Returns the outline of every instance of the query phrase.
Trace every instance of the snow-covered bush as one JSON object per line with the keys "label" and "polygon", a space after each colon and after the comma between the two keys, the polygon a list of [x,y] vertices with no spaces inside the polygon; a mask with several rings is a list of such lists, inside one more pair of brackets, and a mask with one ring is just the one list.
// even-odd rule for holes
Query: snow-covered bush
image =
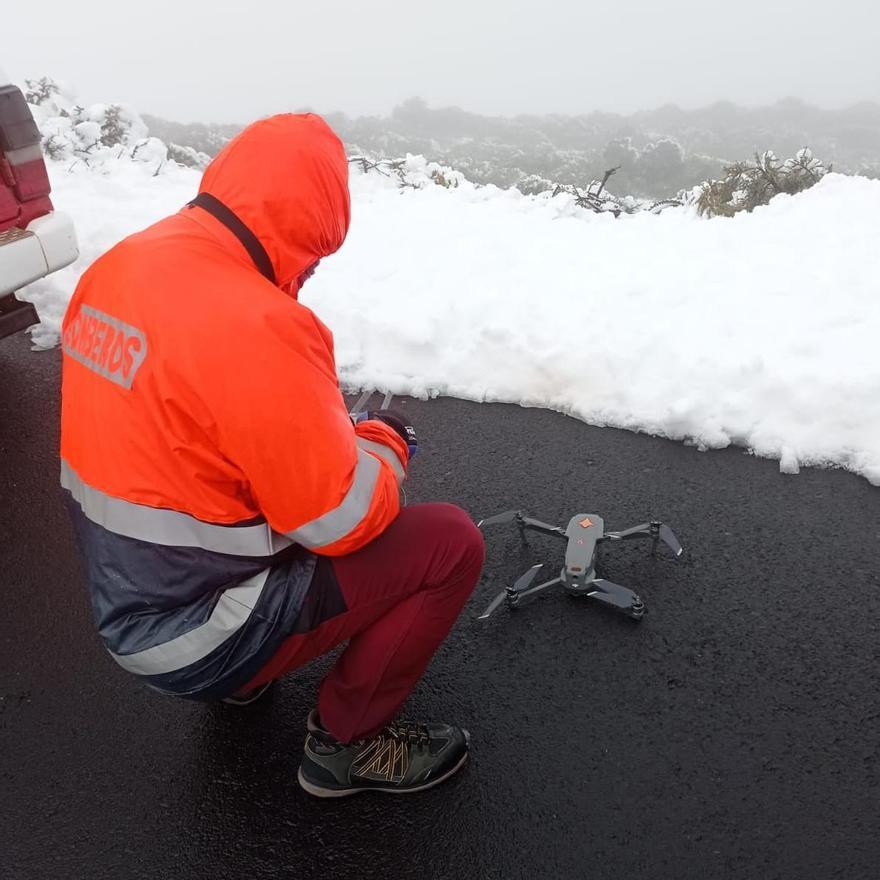
{"label": "snow-covered bush", "polygon": [[376,173],[394,179],[400,189],[421,189],[431,185],[437,185],[446,188],[456,188],[467,179],[461,172],[434,162],[427,162],[423,157],[410,154],[400,159],[391,159],[360,154],[349,157],[349,163],[357,167],[364,173]]}
{"label": "snow-covered bush", "polygon": [[732,216],[740,211],[751,211],[758,206],[768,204],[773,197],[782,193],[793,195],[810,188],[821,180],[831,169],[815,158],[809,148],[803,148],[794,157],[781,162],[771,150],[756,156],[754,162],[739,162],[729,166],[723,179],[707,181],[694,191],[693,200],[700,214],[707,217]]}
{"label": "snow-covered bush", "polygon": [[[469,180],[461,171],[409,154],[403,159],[392,159],[367,155],[360,153],[349,157],[349,162],[364,173],[377,173],[395,180],[399,189],[422,189],[433,184],[448,188],[457,188],[465,182],[478,189],[487,185]],[[617,170],[613,169],[606,173],[602,181],[593,180],[584,188],[571,185],[564,185],[538,178],[533,181],[534,191],[525,194],[534,195],[544,194],[551,198],[566,194],[577,207],[599,213],[611,213],[617,216],[642,212],[658,213],[666,208],[681,206],[681,199],[653,200],[639,199],[629,196],[618,197],[606,190],[606,184]]]}
{"label": "snow-covered bush", "polygon": [[37,80],[25,79],[25,85],[24,94],[26,102],[34,106],[38,106],[52,99],[54,95],[59,95],[61,90],[58,84],[50,78],[44,76]]}
{"label": "snow-covered bush", "polygon": [[175,162],[180,165],[200,170],[204,170],[211,161],[211,156],[205,153],[188,146],[183,146],[170,142],[167,146],[167,155],[169,160]]}
{"label": "snow-covered bush", "polygon": [[[584,185],[563,183],[533,174],[509,183],[528,194],[567,197],[576,208],[616,216],[646,212],[657,213],[684,204],[693,205],[705,217],[727,216],[762,205],[779,193],[795,194],[814,185],[829,171],[806,149],[782,163],[771,151],[755,157],[755,163],[737,163],[728,167],[724,179],[710,180],[676,198],[657,200],[615,195],[607,188],[612,175],[625,186],[635,172],[626,165],[648,168],[655,176],[662,172],[671,180],[682,171],[684,152],[680,144],[666,137],[637,150],[627,138],[608,145],[602,159],[609,163],[602,179]],[[145,167],[156,176],[175,166],[204,170],[212,156],[191,146],[151,137],[145,120],[128,105],[116,103],[81,106],[66,87],[45,76],[37,80],[25,80],[25,95],[43,136],[43,149],[48,159],[68,163],[69,170],[82,166],[109,174],[110,164],[121,160]],[[393,179],[399,188],[415,190],[433,186],[455,189],[465,182],[479,188],[487,173],[466,174],[461,170],[407,152],[404,158],[391,158],[355,148],[348,161],[365,173],[375,173]],[[580,164],[569,169],[568,178],[577,177]]]}
{"label": "snow-covered bush", "polygon": [[[83,165],[95,170],[107,171],[107,163],[123,159],[148,165],[156,175],[169,161],[168,148],[161,140],[149,136],[148,128],[138,113],[128,105],[116,103],[105,104],[100,103],[85,107],[75,101],[75,97],[69,90],[47,77],[36,80],[26,80],[24,94],[42,134],[42,144],[45,155],[51,160],[68,163],[69,168]],[[184,151],[190,161],[181,163],[197,166],[198,154],[189,157],[189,151]]]}

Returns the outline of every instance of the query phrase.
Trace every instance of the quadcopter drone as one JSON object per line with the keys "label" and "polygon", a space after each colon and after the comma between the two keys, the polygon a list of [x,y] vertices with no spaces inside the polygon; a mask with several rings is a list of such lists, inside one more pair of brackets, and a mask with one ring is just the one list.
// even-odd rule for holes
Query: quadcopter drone
{"label": "quadcopter drone", "polygon": [[550,525],[530,517],[520,510],[511,510],[480,521],[477,527],[513,522],[517,524],[523,544],[527,544],[524,532],[528,530],[559,537],[567,541],[564,567],[558,577],[536,586],[531,585],[544,563],[534,565],[514,583],[497,596],[478,619],[487,619],[504,601],[511,609],[519,607],[523,600],[559,584],[569,594],[590,598],[635,620],[640,620],[645,612],[645,606],[639,596],[632,590],[596,576],[596,555],[599,544],[640,538],[652,539],[652,554],[656,555],[658,544],[662,541],[678,558],[684,550],[671,528],[659,521],[644,523],[622,531],[606,531],[603,518],[595,514],[575,514],[565,528]]}

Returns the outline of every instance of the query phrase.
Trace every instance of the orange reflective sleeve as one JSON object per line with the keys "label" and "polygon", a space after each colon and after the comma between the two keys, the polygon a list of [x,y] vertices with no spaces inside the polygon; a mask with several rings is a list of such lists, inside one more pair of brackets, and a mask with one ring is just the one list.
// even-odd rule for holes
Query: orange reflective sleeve
{"label": "orange reflective sleeve", "polygon": [[409,454],[408,448],[402,437],[390,426],[378,420],[367,420],[355,425],[355,431],[359,448],[366,449],[389,463],[400,484],[405,478]]}
{"label": "orange reflective sleeve", "polygon": [[283,320],[266,327],[266,315],[242,352],[225,363],[220,380],[212,395],[221,450],[244,474],[255,502],[274,530],[322,555],[344,555],[358,549],[380,534],[399,512],[399,483],[404,474],[405,446],[392,430],[381,424],[355,431],[339,389],[331,350],[323,336],[326,331],[307,309],[297,306],[292,321],[288,311]]}

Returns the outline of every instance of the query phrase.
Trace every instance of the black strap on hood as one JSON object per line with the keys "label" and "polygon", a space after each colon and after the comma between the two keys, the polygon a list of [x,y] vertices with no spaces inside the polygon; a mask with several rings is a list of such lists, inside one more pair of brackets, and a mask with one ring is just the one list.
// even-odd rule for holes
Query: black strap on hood
{"label": "black strap on hood", "polygon": [[265,249],[257,237],[237,215],[217,198],[207,192],[203,192],[188,203],[188,207],[200,207],[209,213],[230,230],[238,239],[249,254],[259,272],[273,284],[277,283],[273,266]]}

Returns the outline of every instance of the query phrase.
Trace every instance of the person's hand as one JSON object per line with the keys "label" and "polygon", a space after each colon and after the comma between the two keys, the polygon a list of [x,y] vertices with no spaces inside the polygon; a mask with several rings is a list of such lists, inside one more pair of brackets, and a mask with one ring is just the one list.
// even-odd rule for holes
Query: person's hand
{"label": "person's hand", "polygon": [[403,439],[407,446],[409,461],[414,458],[418,450],[418,443],[414,427],[407,423],[406,419],[397,410],[384,409],[382,410],[360,412],[353,417],[353,422],[357,424],[366,420],[375,420],[382,421],[390,427]]}

